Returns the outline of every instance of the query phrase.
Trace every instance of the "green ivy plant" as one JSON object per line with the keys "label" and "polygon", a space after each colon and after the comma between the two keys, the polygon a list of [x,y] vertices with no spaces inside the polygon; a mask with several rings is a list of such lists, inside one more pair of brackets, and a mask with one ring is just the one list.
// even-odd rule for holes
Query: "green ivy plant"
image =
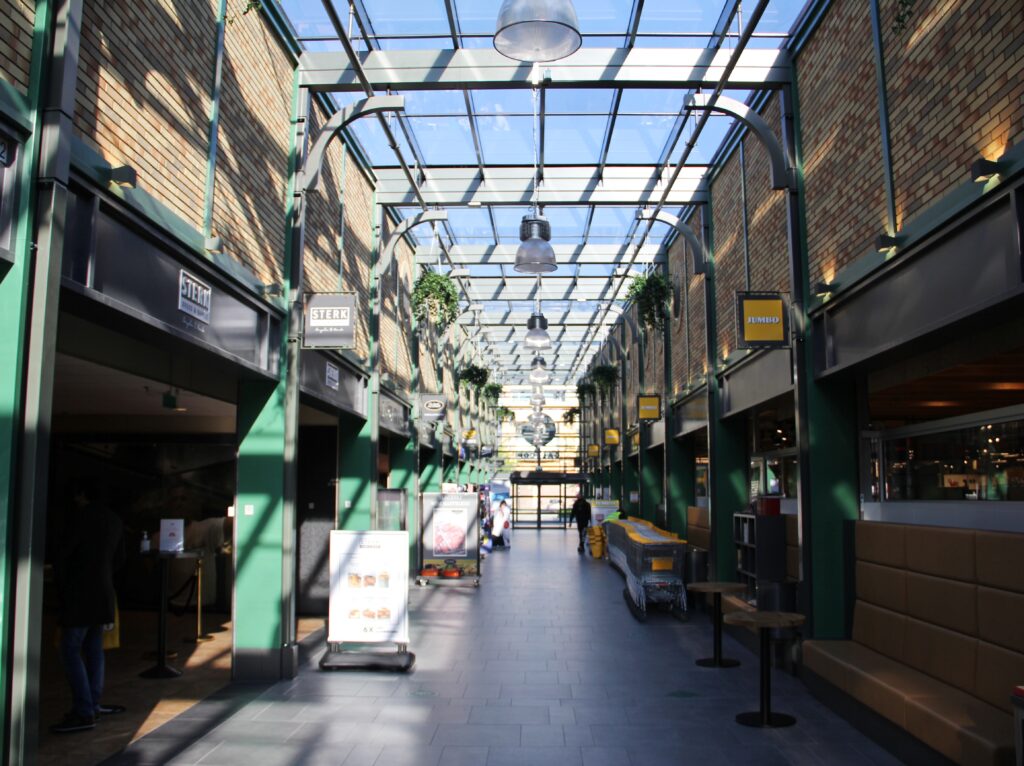
{"label": "green ivy plant", "polygon": [[648,274],[635,276],[630,283],[626,298],[637,307],[638,315],[641,322],[645,327],[655,330],[663,329],[668,313],[668,307],[672,292],[670,279],[659,270]]}
{"label": "green ivy plant", "polygon": [[458,291],[454,281],[446,275],[430,271],[424,271],[415,282],[411,299],[413,313],[419,323],[428,323],[435,327],[440,335],[459,317],[459,306]]}
{"label": "green ivy plant", "polygon": [[577,407],[572,407],[565,411],[562,417],[563,422],[569,425],[573,425],[580,415],[580,409]]}
{"label": "green ivy plant", "polygon": [[502,385],[497,383],[488,383],[482,387],[481,394],[482,398],[492,404],[496,404],[500,397],[503,389]]}
{"label": "green ivy plant", "polygon": [[591,371],[590,376],[596,388],[600,395],[602,402],[608,401],[611,392],[618,381],[618,367],[615,365],[606,364],[595,366]]}
{"label": "green ivy plant", "polygon": [[262,5],[261,0],[247,0],[245,7],[239,14],[235,14],[227,18],[227,23],[230,25],[242,16],[246,15],[254,11],[258,11],[262,9]]}
{"label": "green ivy plant", "polygon": [[489,378],[489,371],[485,368],[473,364],[469,364],[461,368],[458,377],[459,383],[466,385],[479,390],[486,386]]}
{"label": "green ivy plant", "polygon": [[581,404],[583,404],[585,399],[589,399],[592,403],[596,401],[596,397],[597,391],[596,387],[593,383],[586,381],[582,381],[577,384],[576,389],[577,396]]}
{"label": "green ivy plant", "polygon": [[501,406],[494,409],[494,416],[498,423],[515,420],[515,414],[509,407]]}

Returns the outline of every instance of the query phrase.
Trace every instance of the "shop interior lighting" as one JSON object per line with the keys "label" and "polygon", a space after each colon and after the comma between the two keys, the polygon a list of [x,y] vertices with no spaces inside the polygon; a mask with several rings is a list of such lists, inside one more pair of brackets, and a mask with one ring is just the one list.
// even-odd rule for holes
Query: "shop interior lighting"
{"label": "shop interior lighting", "polygon": [[577,16],[571,0],[504,0],[499,12],[493,44],[496,50],[514,60],[528,62],[545,62],[558,60],[566,57],[578,50],[582,43]]}

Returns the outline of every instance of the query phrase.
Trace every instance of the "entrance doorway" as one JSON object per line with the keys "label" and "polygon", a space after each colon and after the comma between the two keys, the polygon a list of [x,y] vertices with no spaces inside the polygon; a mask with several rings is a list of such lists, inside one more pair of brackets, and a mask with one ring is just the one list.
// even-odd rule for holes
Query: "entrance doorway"
{"label": "entrance doorway", "polygon": [[555,529],[566,529],[569,525],[571,508],[577,493],[583,488],[584,478],[581,474],[571,474],[533,472],[526,474],[511,474],[513,523],[516,528]]}

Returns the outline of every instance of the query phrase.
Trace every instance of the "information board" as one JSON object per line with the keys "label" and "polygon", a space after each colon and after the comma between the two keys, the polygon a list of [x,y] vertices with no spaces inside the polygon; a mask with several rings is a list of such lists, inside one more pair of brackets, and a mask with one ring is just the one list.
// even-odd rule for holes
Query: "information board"
{"label": "information board", "polygon": [[408,608],[409,562],[409,534],[404,531],[362,531],[332,530],[329,539],[330,582],[328,632],[328,643],[379,643],[390,642],[404,644],[409,643]]}
{"label": "information board", "polygon": [[422,551],[424,565],[432,564],[439,565],[448,560],[455,560],[457,566],[462,567],[464,575],[479,575],[479,538],[478,497],[476,493],[423,493],[423,522]]}

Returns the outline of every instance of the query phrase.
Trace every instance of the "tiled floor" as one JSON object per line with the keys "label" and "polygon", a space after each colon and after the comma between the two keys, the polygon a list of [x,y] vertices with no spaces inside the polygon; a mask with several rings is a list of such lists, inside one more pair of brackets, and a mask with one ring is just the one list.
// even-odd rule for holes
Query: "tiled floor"
{"label": "tiled floor", "polygon": [[411,593],[413,673],[318,672],[314,651],[296,679],[265,687],[228,686],[129,746],[110,766],[153,764],[330,764],[390,766],[632,766],[746,764],[892,764],[898,762],[810,697],[796,678],[775,673],[774,708],[798,716],[795,728],[763,731],[740,726],[733,721],[736,712],[757,708],[757,658],[727,637],[726,652],[744,662],[738,669],[699,669],[692,661],[709,653],[712,631],[704,616],[683,624],[664,614],[653,614],[645,625],[634,621],[622,600],[623,577],[605,563],[577,556],[573,532],[519,530],[512,550],[495,552],[485,563],[481,588],[414,587]]}

